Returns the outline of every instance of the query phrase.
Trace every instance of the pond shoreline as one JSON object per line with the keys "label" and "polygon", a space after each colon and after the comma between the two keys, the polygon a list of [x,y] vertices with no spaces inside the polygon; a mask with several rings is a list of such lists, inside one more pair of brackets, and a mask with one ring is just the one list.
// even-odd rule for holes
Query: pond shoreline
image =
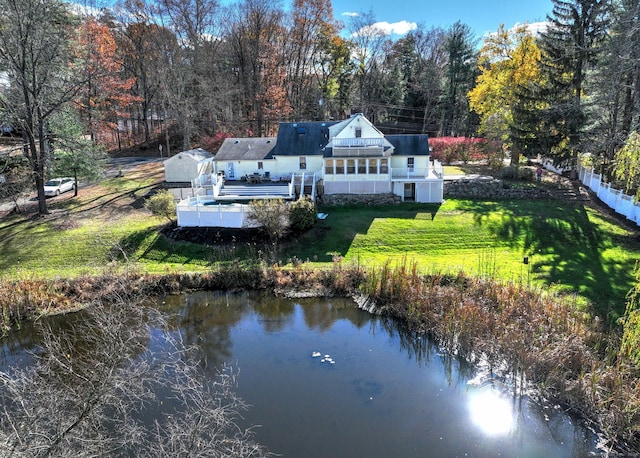
{"label": "pond shoreline", "polygon": [[417,331],[429,334],[446,350],[474,362],[483,361],[493,369],[499,368],[515,382],[514,392],[524,389],[523,382],[532,383],[545,398],[558,403],[573,414],[596,426],[600,430],[611,453],[621,450],[634,455],[640,454],[640,397],[635,391],[640,377],[634,365],[614,353],[619,346],[614,335],[607,334],[567,298],[528,288],[524,285],[469,277],[465,275],[418,274],[415,266],[405,264],[397,266],[385,265],[375,269],[347,265],[337,262],[329,270],[311,269],[304,266],[289,268],[231,265],[200,274],[170,272],[162,275],[153,275],[135,272],[52,280],[0,280],[0,306],[2,310],[2,332],[7,333],[25,320],[34,320],[43,315],[71,312],[83,307],[99,304],[116,303],[124,299],[137,300],[151,296],[201,290],[268,290],[277,295],[291,297],[333,296],[352,297],[361,309],[402,320]]}

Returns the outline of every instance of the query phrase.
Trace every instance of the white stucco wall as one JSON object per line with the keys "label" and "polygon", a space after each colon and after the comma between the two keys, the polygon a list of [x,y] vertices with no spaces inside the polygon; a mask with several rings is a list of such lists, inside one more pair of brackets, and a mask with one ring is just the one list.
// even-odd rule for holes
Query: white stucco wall
{"label": "white stucco wall", "polygon": [[165,182],[188,182],[203,174],[211,173],[213,169],[211,161],[196,161],[189,154],[178,153],[178,154],[164,161]]}
{"label": "white stucco wall", "polygon": [[430,165],[429,156],[391,156],[391,167],[394,169],[406,169],[407,165],[407,161],[408,157],[414,157],[414,168],[424,170]]}
{"label": "white stucco wall", "polygon": [[277,164],[277,171],[282,173],[311,174],[322,171],[323,157],[316,155],[312,156],[306,156],[306,169],[300,169],[300,156],[277,156],[275,160]]}
{"label": "white stucco wall", "polygon": [[234,180],[240,180],[243,176],[258,173],[262,175],[269,171],[270,177],[288,179],[293,172],[298,175],[303,173],[308,174],[319,173],[322,169],[322,156],[306,156],[306,169],[300,169],[300,158],[297,156],[280,156],[273,159],[263,160],[263,169],[258,169],[258,160],[244,161],[217,161],[215,166],[217,171],[224,171],[228,180],[230,176],[229,171],[230,166],[234,169]]}
{"label": "white stucco wall", "polygon": [[[273,176],[276,165],[273,159],[260,161],[252,160],[216,161],[215,168],[216,166],[216,171],[224,171],[227,179],[240,180],[243,176],[257,173],[264,175],[266,171]],[[258,162],[263,162],[263,169],[258,169]],[[233,177],[231,177],[230,168],[233,168]]]}

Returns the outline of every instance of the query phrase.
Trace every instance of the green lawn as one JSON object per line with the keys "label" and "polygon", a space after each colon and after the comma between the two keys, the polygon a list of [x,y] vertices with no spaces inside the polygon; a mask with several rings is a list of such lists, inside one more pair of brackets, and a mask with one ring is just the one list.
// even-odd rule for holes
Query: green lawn
{"label": "green lawn", "polygon": [[472,274],[524,282],[574,293],[597,304],[600,312],[607,313],[611,308],[615,314],[623,311],[625,296],[633,284],[635,263],[640,257],[640,247],[635,234],[622,228],[590,208],[554,201],[479,201],[449,199],[442,206],[415,204],[377,208],[349,207],[324,208],[329,217],[289,248],[288,254],[304,260],[327,262],[337,255],[348,261],[364,264],[380,264],[390,260],[395,262],[414,261],[422,271],[455,272],[461,269]]}

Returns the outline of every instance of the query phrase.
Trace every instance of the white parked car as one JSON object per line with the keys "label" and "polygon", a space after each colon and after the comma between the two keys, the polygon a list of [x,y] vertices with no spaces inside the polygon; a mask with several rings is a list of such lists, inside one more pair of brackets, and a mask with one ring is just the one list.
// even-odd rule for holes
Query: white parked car
{"label": "white parked car", "polygon": [[63,193],[75,189],[75,182],[73,178],[66,178],[55,178],[51,179],[44,184],[44,190],[45,196],[57,196]]}

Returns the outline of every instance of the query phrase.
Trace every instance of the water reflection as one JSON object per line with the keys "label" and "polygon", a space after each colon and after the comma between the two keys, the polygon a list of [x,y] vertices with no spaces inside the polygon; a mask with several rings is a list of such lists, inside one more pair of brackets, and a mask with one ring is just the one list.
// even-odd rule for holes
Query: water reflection
{"label": "water reflection", "polygon": [[510,432],[513,426],[514,407],[504,395],[492,388],[483,387],[470,393],[469,402],[469,408],[472,421],[486,434],[492,436],[506,434]]}
{"label": "water reflection", "polygon": [[[473,456],[582,456],[594,452],[594,437],[566,416],[552,408],[540,408],[523,400],[513,401],[504,388],[485,377],[475,378],[479,370],[455,356],[445,354],[430,340],[387,318],[374,316],[360,310],[348,299],[286,299],[255,292],[233,293],[201,292],[163,298],[158,301],[158,310],[168,315],[173,330],[187,343],[196,343],[212,375],[220,365],[230,362],[240,368],[238,393],[252,406],[238,425],[242,428],[258,424],[256,440],[276,453],[291,457],[362,456],[372,457]],[[29,347],[28,339],[18,339],[16,344],[4,344],[5,364],[19,348]]]}

